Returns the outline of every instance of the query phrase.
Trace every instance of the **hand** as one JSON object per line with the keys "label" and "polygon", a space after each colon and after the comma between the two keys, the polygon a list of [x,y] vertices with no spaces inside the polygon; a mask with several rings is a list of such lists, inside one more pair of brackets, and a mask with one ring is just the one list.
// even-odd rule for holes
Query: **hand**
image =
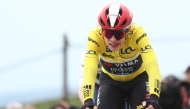
{"label": "hand", "polygon": [[87,99],[86,101],[85,99],[84,105],[80,108],[83,109],[98,109],[97,106],[94,106],[93,101],[92,99]]}
{"label": "hand", "polygon": [[96,107],[95,105],[93,109],[98,109],[97,105]]}
{"label": "hand", "polygon": [[147,101],[143,101],[142,104],[145,109],[161,109],[160,105],[159,104],[156,100],[151,99]]}
{"label": "hand", "polygon": [[[97,105],[96,107],[95,105],[93,109],[98,109]],[[84,108],[87,109],[91,109],[89,108]]]}

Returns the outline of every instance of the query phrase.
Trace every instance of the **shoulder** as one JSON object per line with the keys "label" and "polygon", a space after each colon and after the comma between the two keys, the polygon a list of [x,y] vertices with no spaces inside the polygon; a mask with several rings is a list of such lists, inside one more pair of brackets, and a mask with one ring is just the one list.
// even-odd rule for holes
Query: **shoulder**
{"label": "shoulder", "polygon": [[131,25],[131,28],[134,29],[141,29],[142,27],[142,26],[138,24],[133,22]]}
{"label": "shoulder", "polygon": [[[104,40],[103,39],[102,30],[100,26],[98,25],[96,26],[92,29],[91,30],[88,37],[89,44],[93,44],[97,45],[99,48],[102,42],[103,43]],[[92,42],[93,43],[91,43],[91,42]]]}
{"label": "shoulder", "polygon": [[90,33],[93,33],[98,35],[102,35],[102,28],[98,25],[97,25],[91,29]]}
{"label": "shoulder", "polygon": [[98,25],[97,25],[91,29],[89,35],[91,37],[98,37],[96,36],[102,37],[102,28]]}
{"label": "shoulder", "polygon": [[134,36],[132,35],[136,35],[134,34],[141,32],[139,33],[144,33],[144,30],[142,26],[136,23],[132,23],[130,29],[130,30],[128,34]]}
{"label": "shoulder", "polygon": [[137,45],[139,43],[141,39],[148,39],[144,37],[147,37],[147,33],[146,32],[141,25],[134,23],[133,22],[128,33],[128,38],[130,38],[134,40]]}

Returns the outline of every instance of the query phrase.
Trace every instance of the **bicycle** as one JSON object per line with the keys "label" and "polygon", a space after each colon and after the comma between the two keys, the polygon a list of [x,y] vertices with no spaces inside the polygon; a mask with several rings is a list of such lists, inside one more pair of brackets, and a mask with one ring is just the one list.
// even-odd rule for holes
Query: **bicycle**
{"label": "bicycle", "polygon": [[130,99],[131,98],[127,97],[125,99],[127,109],[131,109],[130,104]]}

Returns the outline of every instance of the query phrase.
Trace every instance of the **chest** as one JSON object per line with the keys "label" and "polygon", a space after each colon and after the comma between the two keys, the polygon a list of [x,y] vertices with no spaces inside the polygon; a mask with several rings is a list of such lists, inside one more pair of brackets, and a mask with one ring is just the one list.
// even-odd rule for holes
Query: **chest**
{"label": "chest", "polygon": [[115,61],[113,60],[117,61],[128,60],[129,58],[129,60],[137,55],[139,52],[138,47],[137,49],[136,44],[135,46],[132,42],[126,41],[122,46],[122,48],[116,51],[112,51],[106,46],[103,48],[102,49],[100,52],[100,55],[103,60],[111,60]]}

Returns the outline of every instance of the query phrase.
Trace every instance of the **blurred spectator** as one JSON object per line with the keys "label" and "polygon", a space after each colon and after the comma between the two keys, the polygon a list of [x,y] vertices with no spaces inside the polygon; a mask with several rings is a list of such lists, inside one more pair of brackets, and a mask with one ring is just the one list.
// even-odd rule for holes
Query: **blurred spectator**
{"label": "blurred spectator", "polygon": [[76,107],[71,105],[67,102],[65,101],[61,101],[61,102],[51,107],[50,109],[80,109]]}
{"label": "blurred spectator", "polygon": [[190,66],[188,67],[187,68],[185,72],[185,79],[181,82],[180,86],[181,92],[181,96],[183,101],[182,104],[182,108],[185,109],[190,109]]}
{"label": "blurred spectator", "polygon": [[12,102],[8,104],[7,103],[6,109],[23,109],[23,104],[19,102]]}
{"label": "blurred spectator", "polygon": [[161,87],[161,91],[159,100],[160,104],[160,105],[162,108],[163,109],[183,109],[181,108],[182,106],[182,101],[180,93],[180,85],[181,81],[173,75],[170,75],[166,77],[163,81]]}

